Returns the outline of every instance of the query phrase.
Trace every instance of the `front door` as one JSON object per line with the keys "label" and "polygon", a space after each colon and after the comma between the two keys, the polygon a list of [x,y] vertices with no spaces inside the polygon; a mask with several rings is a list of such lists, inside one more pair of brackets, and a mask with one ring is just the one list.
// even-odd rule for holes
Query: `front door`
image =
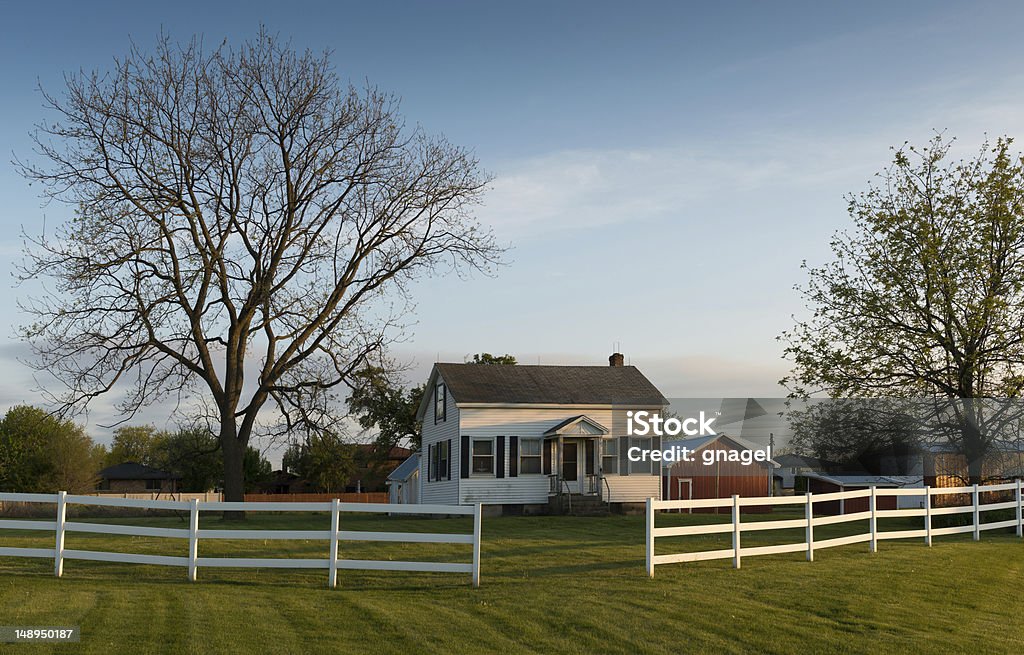
{"label": "front door", "polygon": [[580,493],[579,456],[578,442],[574,440],[567,440],[563,442],[562,455],[562,479],[567,483],[570,493]]}

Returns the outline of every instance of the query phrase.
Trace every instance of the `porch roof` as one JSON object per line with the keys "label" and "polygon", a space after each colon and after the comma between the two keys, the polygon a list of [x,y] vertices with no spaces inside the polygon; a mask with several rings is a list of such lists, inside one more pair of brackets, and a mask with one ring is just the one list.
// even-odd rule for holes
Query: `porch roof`
{"label": "porch roof", "polygon": [[546,439],[564,435],[600,437],[609,433],[607,428],[585,415],[578,415],[564,420],[547,430],[543,435]]}

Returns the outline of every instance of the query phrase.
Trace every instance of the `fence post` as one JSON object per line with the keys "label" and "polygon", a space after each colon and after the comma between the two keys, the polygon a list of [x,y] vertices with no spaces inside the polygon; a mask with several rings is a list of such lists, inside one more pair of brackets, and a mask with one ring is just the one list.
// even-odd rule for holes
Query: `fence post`
{"label": "fence post", "polygon": [[650,578],[654,578],[654,523],[655,519],[653,505],[653,498],[649,497],[646,501],[646,565],[647,573]]}
{"label": "fence post", "polygon": [[931,506],[931,487],[926,485],[925,490],[925,540],[926,545],[930,547],[932,546],[932,533]]}
{"label": "fence post", "polygon": [[813,521],[813,501],[811,491],[806,491],[806,505],[805,509],[806,521],[807,561],[813,562],[814,558],[814,544]]}
{"label": "fence post", "polygon": [[739,569],[741,566],[741,550],[740,527],[740,512],[739,495],[734,494],[732,497],[733,501],[732,511],[733,533],[734,568]]}
{"label": "fence post", "polygon": [[870,488],[870,535],[870,552],[874,553],[877,552],[877,505],[876,488],[873,484]]}
{"label": "fence post", "polygon": [[193,498],[190,503],[189,538],[189,550],[188,579],[192,582],[196,581],[198,564],[199,517],[198,498]]}
{"label": "fence post", "polygon": [[340,525],[340,500],[336,498],[331,500],[331,524],[330,547],[329,557],[330,561],[329,568],[329,588],[335,588],[337,581],[339,533]]}
{"label": "fence post", "polygon": [[973,510],[973,525],[974,529],[973,534],[973,540],[977,541],[980,540],[980,517],[979,494],[978,485],[974,483],[972,492]]}
{"label": "fence post", "polygon": [[480,587],[480,562],[482,510],[482,504],[478,503],[475,506],[473,517],[474,522],[473,527],[473,546],[472,583],[474,587]]}
{"label": "fence post", "polygon": [[1020,477],[1016,481],[1016,508],[1017,530],[1017,537],[1024,537],[1024,507],[1022,507],[1022,483]]}
{"label": "fence post", "polygon": [[55,577],[61,577],[63,572],[63,562],[65,539],[66,509],[66,491],[60,491],[57,495],[57,509],[55,533]]}

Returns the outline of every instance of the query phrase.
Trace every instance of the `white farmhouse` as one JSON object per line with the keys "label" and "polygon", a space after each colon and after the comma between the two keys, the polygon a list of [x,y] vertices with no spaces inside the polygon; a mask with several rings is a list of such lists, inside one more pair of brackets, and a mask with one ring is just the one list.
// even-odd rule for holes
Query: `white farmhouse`
{"label": "white farmhouse", "polygon": [[484,504],[501,507],[504,513],[596,513],[637,509],[650,497],[661,498],[660,467],[649,462],[629,462],[628,447],[660,448],[659,438],[629,438],[624,431],[625,413],[630,410],[663,411],[668,403],[662,394],[636,367],[623,365],[623,355],[616,353],[609,358],[610,366],[547,366],[438,363],[433,367],[418,415],[423,424],[418,502],[436,504]]}

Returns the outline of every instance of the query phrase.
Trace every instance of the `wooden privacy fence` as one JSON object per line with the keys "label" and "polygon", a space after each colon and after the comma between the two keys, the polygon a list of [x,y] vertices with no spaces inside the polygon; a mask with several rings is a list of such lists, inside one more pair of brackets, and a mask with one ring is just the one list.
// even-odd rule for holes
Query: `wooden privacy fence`
{"label": "wooden privacy fence", "polygon": [[[972,533],[974,540],[979,540],[981,531],[1015,527],[1017,536],[1024,537],[1024,509],[1021,480],[1012,483],[948,488],[871,488],[853,491],[778,497],[740,497],[665,501],[648,498],[646,508],[646,566],[648,575],[653,578],[655,565],[732,558],[734,568],[740,568],[742,557],[806,551],[806,561],[813,561],[815,550],[869,541],[871,552],[876,552],[878,541],[889,539],[922,538],[931,547],[933,537],[959,533]],[[655,527],[656,510],[683,510],[718,507],[732,507],[731,523],[662,527]],[[656,538],[719,534],[732,533],[732,548],[655,555]],[[763,521],[741,521],[741,507],[801,504],[804,508],[804,518]],[[775,545],[742,547],[742,532],[803,528],[805,535],[804,541]],[[850,499],[868,498],[868,511],[814,517],[814,503]],[[814,527],[869,520],[869,532],[815,541]],[[878,509],[877,498],[887,496],[915,496],[924,498],[924,508]],[[923,517],[924,523],[921,529],[879,531],[878,519]],[[968,526],[933,527],[933,516],[972,513],[972,522]],[[934,507],[932,498],[952,494],[970,494],[971,505]],[[1015,509],[1015,519],[984,523],[980,520],[986,511]],[[981,494],[1015,491],[1012,501],[981,503]]]}
{"label": "wooden privacy fence", "polygon": [[[481,506],[413,505],[383,505],[375,503],[344,503],[335,499],[330,502],[218,502],[146,500],[59,494],[0,493],[0,501],[56,504],[56,520],[52,521],[1,519],[0,529],[55,531],[55,548],[0,547],[0,556],[53,558],[56,577],[62,576],[64,560],[87,560],[188,567],[188,580],[195,581],[199,567],[328,569],[329,586],[336,586],[338,570],[370,570],[469,573],[474,587],[480,584]],[[338,553],[340,541],[400,542],[465,544],[472,546],[472,562],[444,562],[340,559]],[[431,515],[465,515],[474,517],[472,534],[350,531],[340,529],[341,512]],[[331,512],[331,530],[223,530],[199,528],[199,513],[212,511]],[[327,557],[318,559],[272,558],[199,557],[199,542],[209,539],[248,540],[324,540],[328,542]],[[188,539],[188,556],[166,556],[65,549],[65,535],[70,532]],[[66,516],[68,504],[189,511],[189,528],[168,528],[67,521]]]}

